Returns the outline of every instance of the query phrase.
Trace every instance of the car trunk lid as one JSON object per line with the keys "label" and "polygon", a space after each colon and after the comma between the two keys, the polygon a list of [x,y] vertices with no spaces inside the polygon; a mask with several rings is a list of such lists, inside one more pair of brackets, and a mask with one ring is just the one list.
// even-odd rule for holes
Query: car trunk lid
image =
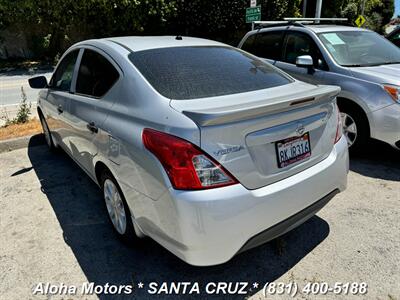
{"label": "car trunk lid", "polygon": [[[333,86],[315,86],[297,81],[287,85],[251,92],[217,97],[188,100],[171,100],[170,105],[187,116],[195,122],[200,129],[200,147],[216,160],[243,184],[247,189],[256,189],[291,176],[308,168],[326,158],[332,150],[336,133],[335,98],[341,89]],[[297,142],[302,135],[304,139],[309,138],[311,153],[307,154],[302,160],[286,165],[280,165],[278,157],[278,150],[286,143]],[[284,140],[279,147],[275,144]]]}

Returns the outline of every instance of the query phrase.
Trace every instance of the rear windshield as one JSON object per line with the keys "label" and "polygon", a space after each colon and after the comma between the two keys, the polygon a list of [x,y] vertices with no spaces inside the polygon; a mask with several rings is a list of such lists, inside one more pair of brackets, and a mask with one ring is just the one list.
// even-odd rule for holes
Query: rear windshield
{"label": "rear windshield", "polygon": [[206,46],[208,47],[178,47],[154,49],[131,53],[128,57],[148,81],[159,93],[168,98],[179,100],[219,96],[263,89],[284,85],[290,83],[291,79],[270,65],[254,56],[230,47]]}

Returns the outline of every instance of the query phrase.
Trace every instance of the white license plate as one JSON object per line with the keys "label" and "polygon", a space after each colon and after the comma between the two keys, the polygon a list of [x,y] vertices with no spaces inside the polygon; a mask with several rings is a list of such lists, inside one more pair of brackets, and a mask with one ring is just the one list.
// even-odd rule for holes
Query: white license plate
{"label": "white license plate", "polygon": [[294,137],[279,141],[275,143],[276,147],[278,167],[282,168],[300,161],[305,159],[311,156],[311,149],[310,142],[309,133],[306,133],[300,137]]}

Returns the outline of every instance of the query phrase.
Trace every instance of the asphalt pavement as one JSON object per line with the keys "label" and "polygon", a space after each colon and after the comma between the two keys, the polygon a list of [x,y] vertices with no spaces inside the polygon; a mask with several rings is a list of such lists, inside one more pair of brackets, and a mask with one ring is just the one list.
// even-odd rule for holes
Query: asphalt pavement
{"label": "asphalt pavement", "polygon": [[[34,146],[33,142],[29,147],[0,154],[0,299],[119,299],[125,297],[101,294],[64,296],[48,295],[33,295],[32,290],[38,283],[65,284],[80,286],[85,282],[92,282],[97,285],[113,284],[118,285],[131,284],[135,286],[132,294],[126,299],[166,299],[165,295],[149,295],[148,290],[149,282],[197,282],[202,286],[210,282],[249,282],[251,287],[246,289],[247,295],[216,296],[180,294],[172,298],[187,299],[206,299],[210,298],[233,299],[264,299],[261,289],[266,282],[295,282],[301,287],[310,282],[326,282],[332,285],[336,282],[365,282],[369,285],[367,295],[350,297],[352,299],[400,299],[400,153],[383,143],[371,143],[371,152],[359,157],[352,158],[347,190],[337,196],[313,218],[279,239],[240,254],[227,263],[212,267],[194,267],[185,263],[156,243],[146,239],[131,247],[126,246],[118,240],[109,223],[100,191],[81,169],[64,153],[53,154],[44,146]],[[304,295],[299,293],[296,299],[347,299],[346,294]],[[144,288],[138,288],[137,282],[144,282]],[[286,294],[278,298],[294,299]],[[253,288],[253,283],[259,283],[259,288]]]}

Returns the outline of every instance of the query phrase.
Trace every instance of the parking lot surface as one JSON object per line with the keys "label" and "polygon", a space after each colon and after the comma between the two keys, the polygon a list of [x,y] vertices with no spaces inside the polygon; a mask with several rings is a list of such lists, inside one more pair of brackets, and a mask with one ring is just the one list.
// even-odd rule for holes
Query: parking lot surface
{"label": "parking lot surface", "polygon": [[[252,288],[247,295],[236,295],[229,298],[246,298],[263,299],[261,286],[267,282],[286,282],[295,281],[300,287],[309,282],[367,282],[369,294],[353,298],[362,299],[400,299],[400,153],[385,145],[373,142],[369,145],[373,149],[361,157],[352,158],[347,190],[337,196],[316,216],[281,238],[236,256],[226,264],[213,267],[193,267],[186,264],[154,242],[145,239],[142,244],[135,247],[127,247],[118,240],[108,222],[101,194],[97,187],[65,153],[52,154],[45,146],[30,147],[0,154],[0,295],[0,299],[63,298],[58,296],[32,296],[32,288],[40,282],[61,283],[79,285],[88,281],[97,284],[124,284],[158,282],[197,282],[201,285],[210,282],[240,282],[259,283],[260,288]],[[130,298],[155,298],[143,289],[134,291]],[[109,295],[77,296],[64,297],[64,299],[93,298],[111,299]],[[307,299],[336,298],[332,294],[324,296],[298,296]],[[179,295],[183,299],[189,296]]]}

